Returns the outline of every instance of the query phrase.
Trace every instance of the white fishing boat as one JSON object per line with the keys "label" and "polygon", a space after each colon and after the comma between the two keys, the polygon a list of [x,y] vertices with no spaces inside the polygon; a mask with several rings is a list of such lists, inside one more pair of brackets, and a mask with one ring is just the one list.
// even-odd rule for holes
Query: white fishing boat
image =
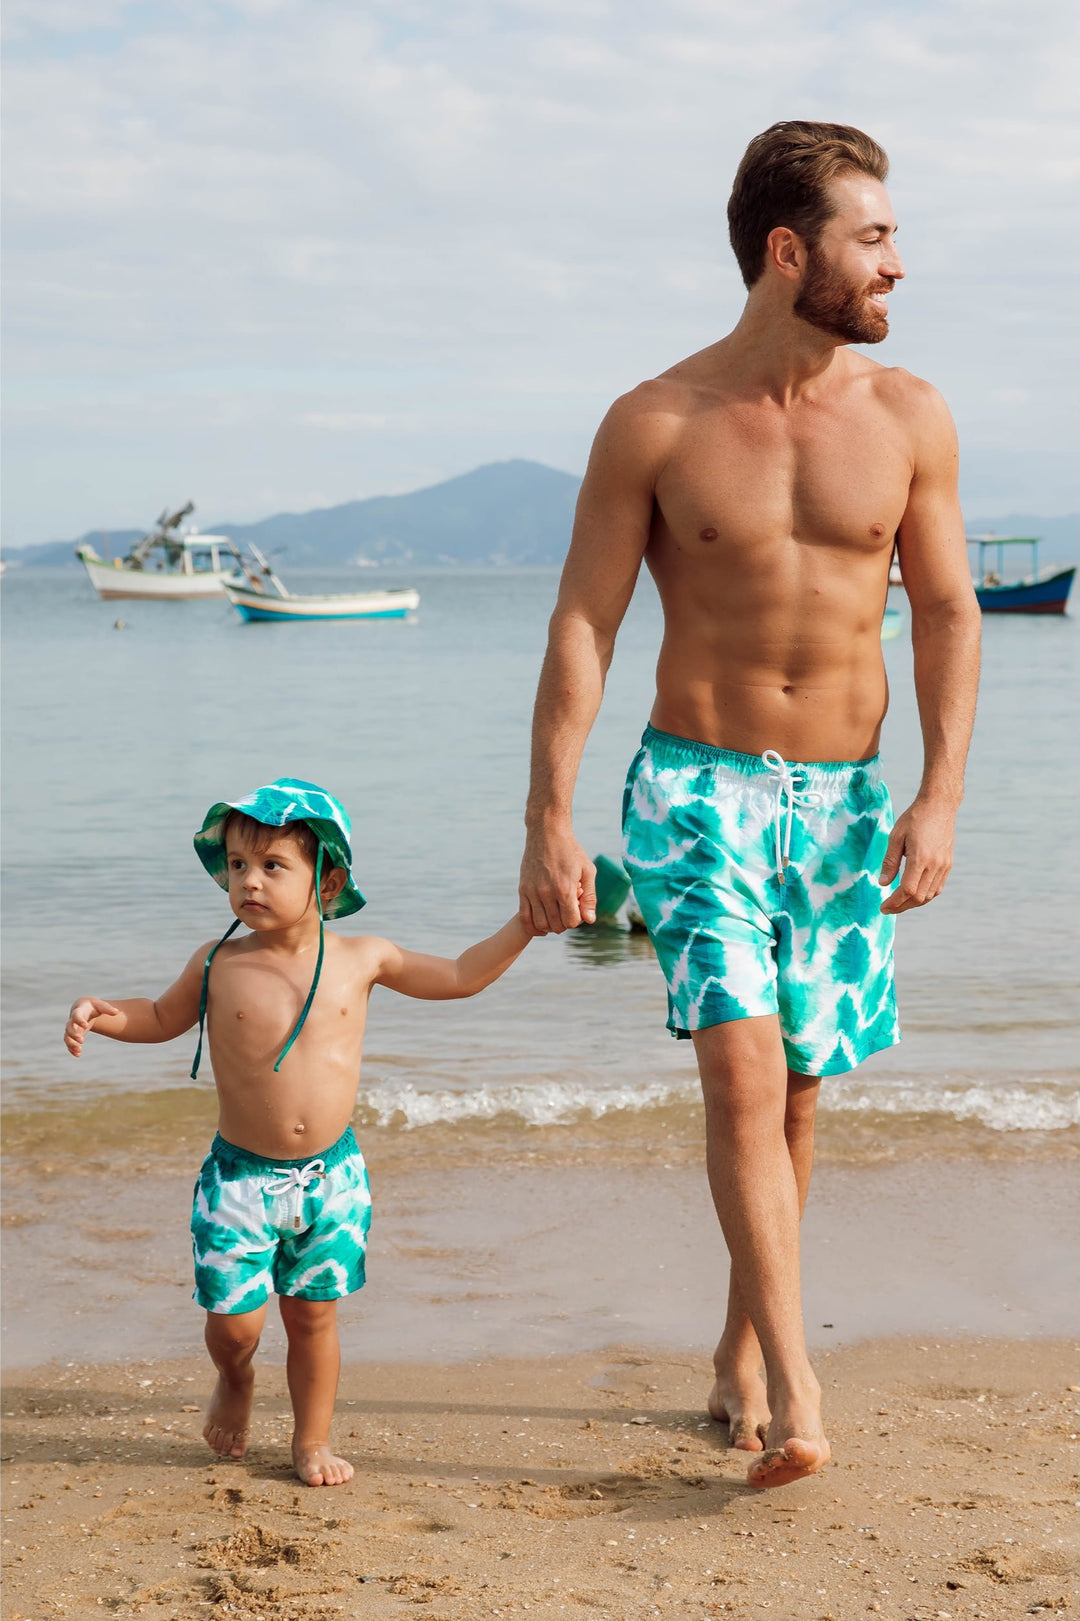
{"label": "white fishing boat", "polygon": [[224,594],[246,621],[380,619],[402,619],[419,606],[419,593],[413,589],[408,589],[326,594],[294,594],[288,590],[256,546],[248,543],[248,550],[255,560],[255,567],[245,559],[242,565],[243,578],[224,581]]}
{"label": "white fishing boat", "polygon": [[225,581],[237,575],[240,558],[235,544],[228,536],[199,533],[196,529],[180,527],[194,509],[190,502],[173,513],[164,510],[153,530],[139,541],[124,558],[102,559],[91,545],[81,545],[75,550],[100,598],[107,600],[124,599],[195,600],[221,597]]}

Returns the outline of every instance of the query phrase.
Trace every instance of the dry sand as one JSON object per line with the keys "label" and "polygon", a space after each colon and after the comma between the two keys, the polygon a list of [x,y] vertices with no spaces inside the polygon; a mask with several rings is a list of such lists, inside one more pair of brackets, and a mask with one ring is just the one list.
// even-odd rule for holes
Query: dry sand
{"label": "dry sand", "polygon": [[818,1360],[835,1460],[819,1477],[763,1494],[744,1486],[745,1455],[726,1450],[726,1431],[703,1417],[707,1359],[623,1350],[573,1357],[449,1365],[353,1365],[344,1372],[334,1438],[358,1470],[342,1488],[303,1489],[287,1468],[288,1406],[281,1367],[261,1367],[252,1449],[241,1463],[212,1460],[200,1436],[208,1369],[200,1362],[147,1362],[105,1367],[58,1365],[11,1374],[4,1388],[6,1621],[104,1615],[273,1621],[335,1617],[451,1621],[493,1616],[618,1621],[657,1616],[754,1621],[915,1621],[1076,1613],[1075,1536],[1076,1355],[1061,1341],[881,1340],[828,1352]]}

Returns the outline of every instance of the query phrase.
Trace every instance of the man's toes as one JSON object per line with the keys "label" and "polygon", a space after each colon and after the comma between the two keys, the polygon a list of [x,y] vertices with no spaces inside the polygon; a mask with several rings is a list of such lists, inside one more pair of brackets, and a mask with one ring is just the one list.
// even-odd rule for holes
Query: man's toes
{"label": "man's toes", "polygon": [[730,1424],[729,1433],[729,1446],[736,1449],[757,1452],[762,1451],[764,1446],[764,1432],[765,1426],[761,1424],[755,1425],[752,1420],[745,1416]]}
{"label": "man's toes", "polygon": [[758,1488],[770,1488],[800,1479],[819,1470],[829,1459],[828,1445],[807,1442],[793,1437],[780,1448],[767,1448],[759,1459],[749,1466],[747,1473],[748,1484]]}

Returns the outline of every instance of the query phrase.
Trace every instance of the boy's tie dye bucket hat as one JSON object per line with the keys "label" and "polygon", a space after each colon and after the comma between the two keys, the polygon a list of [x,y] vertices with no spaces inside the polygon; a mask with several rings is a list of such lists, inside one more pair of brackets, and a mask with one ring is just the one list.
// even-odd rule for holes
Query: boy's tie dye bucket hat
{"label": "boy's tie dye bucket hat", "polygon": [[[273,1068],[277,1071],[306,1021],[320,979],[325,943],[323,921],[353,914],[367,903],[352,878],[351,824],[347,813],[339,800],[317,785],[300,779],[280,778],[234,801],[219,802],[210,808],[193,840],[195,850],[207,872],[222,889],[228,890],[228,867],[224,831],[229,817],[235,810],[268,827],[281,827],[294,822],[305,822],[317,839],[314,885],[320,924],[320,943],[314,978],[299,1019]],[[241,923],[237,918],[209,953],[204,966],[199,1015],[199,1040],[190,1078],[196,1078],[202,1053],[210,966],[216,952]],[[324,904],[320,892],[323,871],[339,866],[348,875],[340,892]]]}

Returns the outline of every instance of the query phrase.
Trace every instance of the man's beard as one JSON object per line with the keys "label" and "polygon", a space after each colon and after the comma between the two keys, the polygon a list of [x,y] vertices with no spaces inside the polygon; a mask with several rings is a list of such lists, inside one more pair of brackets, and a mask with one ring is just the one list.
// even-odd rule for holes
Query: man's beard
{"label": "man's beard", "polygon": [[867,302],[867,293],[874,291],[891,291],[893,283],[882,279],[871,286],[855,287],[838,272],[830,269],[823,256],[814,248],[809,251],[805,280],[793,307],[795,316],[847,343],[878,343],[888,335],[888,316]]}

